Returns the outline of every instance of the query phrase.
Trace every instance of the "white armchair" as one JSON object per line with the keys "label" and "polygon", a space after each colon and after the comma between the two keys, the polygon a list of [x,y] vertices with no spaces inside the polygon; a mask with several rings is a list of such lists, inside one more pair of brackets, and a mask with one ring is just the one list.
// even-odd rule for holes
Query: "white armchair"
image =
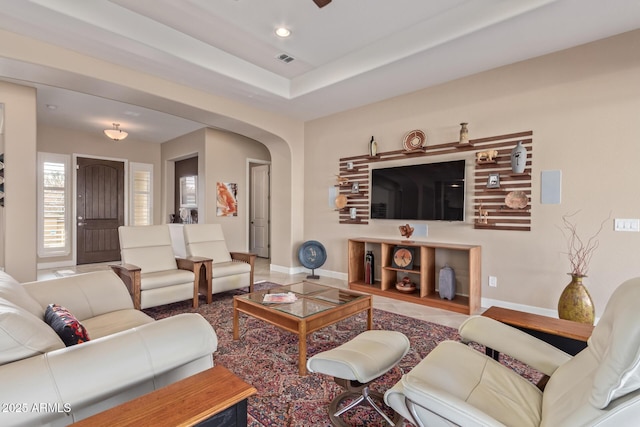
{"label": "white armchair", "polygon": [[[212,294],[247,287],[253,292],[253,278],[255,258],[255,254],[243,252],[230,252],[227,247],[222,228],[220,224],[186,224],[183,228],[187,259],[194,257],[212,259],[211,278],[207,277],[206,290],[204,290],[208,303],[212,303]],[[205,287],[201,285],[201,290]]]}
{"label": "white armchair", "polygon": [[465,344],[449,341],[441,343],[384,395],[386,403],[418,426],[592,426],[636,426],[640,417],[640,311],[637,306],[640,299],[640,277],[624,282],[612,295],[584,350],[572,357],[525,333],[489,318],[478,316],[469,319],[460,326],[460,334],[464,340],[477,342],[514,357],[550,376],[543,391],[510,369]]}
{"label": "white armchair", "polygon": [[132,296],[135,309],[142,309],[190,299],[193,301],[193,307],[198,307],[198,284],[201,272],[201,266],[207,264],[208,259],[177,259],[174,255],[169,229],[167,225],[153,225],[149,226],[119,226],[119,235],[122,265],[111,265],[112,270],[123,280]]}

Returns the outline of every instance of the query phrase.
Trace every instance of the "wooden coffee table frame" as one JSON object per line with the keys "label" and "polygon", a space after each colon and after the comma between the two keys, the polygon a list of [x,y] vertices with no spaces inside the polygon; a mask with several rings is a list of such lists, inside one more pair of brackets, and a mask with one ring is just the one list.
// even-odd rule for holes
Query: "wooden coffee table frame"
{"label": "wooden coffee table frame", "polygon": [[[346,290],[338,289],[346,294],[361,296],[352,301],[332,307],[307,317],[298,317],[276,309],[271,306],[252,301],[243,296],[234,296],[233,325],[233,340],[239,340],[239,314],[244,313],[252,317],[262,320],[275,326],[298,335],[299,341],[299,375],[303,376],[307,374],[306,364],[307,358],[307,335],[325,327],[362,312],[367,311],[368,315],[367,324],[367,329],[371,330],[373,326],[373,316],[372,295]],[[306,295],[302,298],[314,299],[312,295]]]}

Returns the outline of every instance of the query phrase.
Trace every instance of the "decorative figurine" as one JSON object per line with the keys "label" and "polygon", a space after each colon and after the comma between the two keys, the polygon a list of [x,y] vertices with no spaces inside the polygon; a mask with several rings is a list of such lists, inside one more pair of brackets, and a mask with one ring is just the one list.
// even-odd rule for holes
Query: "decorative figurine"
{"label": "decorative figurine", "polygon": [[405,224],[407,225],[403,225],[399,226],[400,231],[402,236],[406,238],[406,239],[410,239],[414,231],[414,228],[409,225],[411,224]]}
{"label": "decorative figurine", "polygon": [[478,161],[486,161],[490,162],[494,160],[497,156],[499,151],[495,150],[488,150],[486,151],[478,152],[476,155]]}
{"label": "decorative figurine", "polygon": [[375,281],[374,276],[375,261],[374,263],[374,255],[372,251],[367,251],[365,258],[365,284],[373,285]]}
{"label": "decorative figurine", "polygon": [[460,132],[459,144],[467,144],[469,143],[468,134],[468,129],[467,127],[468,123],[460,123],[461,127]]}
{"label": "decorative figurine", "polygon": [[525,171],[527,159],[527,149],[522,144],[523,141],[519,141],[516,146],[512,149],[511,156],[511,165],[513,173],[522,173]]}
{"label": "decorative figurine", "polygon": [[377,156],[378,150],[377,142],[375,140],[373,135],[369,143],[369,155],[373,157]]}
{"label": "decorative figurine", "polygon": [[482,204],[480,204],[479,209],[479,216],[478,223],[481,224],[488,224],[488,212],[487,210],[483,208]]}

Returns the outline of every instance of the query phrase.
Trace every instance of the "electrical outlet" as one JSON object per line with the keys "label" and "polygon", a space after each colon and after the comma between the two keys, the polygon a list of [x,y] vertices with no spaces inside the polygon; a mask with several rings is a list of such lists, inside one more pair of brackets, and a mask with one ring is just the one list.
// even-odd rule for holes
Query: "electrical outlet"
{"label": "electrical outlet", "polygon": [[489,276],[489,286],[492,287],[497,287],[497,277],[495,276]]}

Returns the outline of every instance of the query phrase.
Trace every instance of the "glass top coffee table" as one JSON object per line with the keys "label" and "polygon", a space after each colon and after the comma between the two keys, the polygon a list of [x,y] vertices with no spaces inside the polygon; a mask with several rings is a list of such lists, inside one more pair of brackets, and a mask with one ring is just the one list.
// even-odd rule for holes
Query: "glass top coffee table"
{"label": "glass top coffee table", "polygon": [[[367,311],[368,315],[367,328],[372,330],[373,324],[373,317],[372,296],[367,294],[305,281],[291,285],[287,285],[234,297],[233,324],[233,340],[239,339],[239,314],[244,313],[272,324],[282,329],[298,334],[299,340],[299,375],[306,375],[306,356],[307,346],[306,339],[308,334],[356,314]],[[267,294],[281,294],[292,292],[296,298],[295,302],[281,303],[270,303],[264,301]]]}

